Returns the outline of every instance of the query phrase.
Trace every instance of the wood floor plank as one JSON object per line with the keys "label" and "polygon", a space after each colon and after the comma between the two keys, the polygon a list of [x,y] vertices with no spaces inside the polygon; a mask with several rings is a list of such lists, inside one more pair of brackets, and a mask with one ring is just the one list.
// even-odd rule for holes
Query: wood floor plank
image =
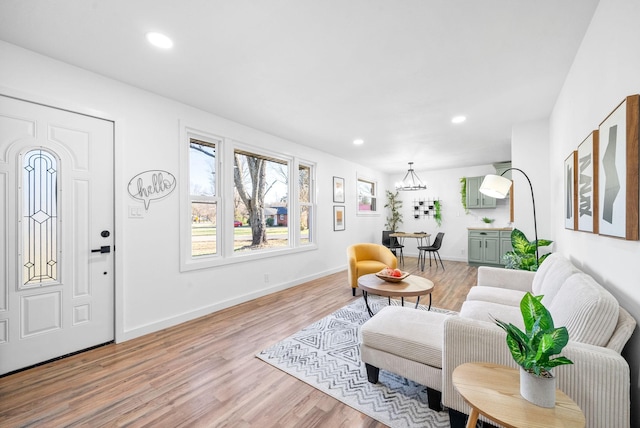
{"label": "wood floor plank", "polygon": [[[360,292],[353,298],[345,271],[321,278],[208,315],[192,321],[119,344],[111,344],[0,378],[0,427],[53,427],[68,426],[89,427],[116,426],[139,427],[157,426],[186,427],[347,427],[380,428],[384,425],[256,358],[257,353],[356,299],[362,299]],[[445,261],[445,269],[427,266],[424,272],[418,271],[416,258],[407,257],[403,269],[434,281],[433,305],[444,309],[459,310],[470,287],[476,283],[477,269],[464,263]]]}

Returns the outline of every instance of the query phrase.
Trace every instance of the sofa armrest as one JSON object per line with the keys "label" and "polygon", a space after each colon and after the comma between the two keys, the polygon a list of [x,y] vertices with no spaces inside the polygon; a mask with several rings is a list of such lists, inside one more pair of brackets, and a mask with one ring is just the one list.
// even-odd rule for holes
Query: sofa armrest
{"label": "sofa armrest", "polygon": [[488,286],[517,290],[525,292],[532,290],[532,285],[535,272],[519,270],[500,268],[485,266],[478,267],[477,284],[479,286]]}
{"label": "sofa armrest", "polygon": [[[577,403],[585,415],[588,427],[630,427],[630,379],[629,366],[621,355],[609,349],[570,341],[561,354],[572,360],[574,364],[557,367],[553,370],[557,378],[557,386]],[[445,319],[443,345],[443,378],[442,401],[445,406],[469,415],[469,407],[455,389],[451,380],[453,370],[460,364],[478,361],[506,365],[514,368],[518,367],[511,356],[505,341],[505,332],[494,324],[465,318],[458,316],[452,316]]]}

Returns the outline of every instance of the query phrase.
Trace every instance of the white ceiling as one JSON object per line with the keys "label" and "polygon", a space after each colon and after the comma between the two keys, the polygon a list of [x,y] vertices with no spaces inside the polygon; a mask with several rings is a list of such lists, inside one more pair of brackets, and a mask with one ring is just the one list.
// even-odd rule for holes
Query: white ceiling
{"label": "white ceiling", "polygon": [[[510,159],[511,125],[548,117],[597,4],[597,0],[161,0],[1,0],[0,5],[0,39],[267,132],[390,173],[404,173],[410,160],[418,171],[485,164]],[[160,31],[170,36],[176,44],[168,52],[151,47],[144,38],[147,31]],[[469,118],[463,125],[452,125],[451,117],[463,114]],[[366,142],[357,148],[351,142],[360,137]]]}

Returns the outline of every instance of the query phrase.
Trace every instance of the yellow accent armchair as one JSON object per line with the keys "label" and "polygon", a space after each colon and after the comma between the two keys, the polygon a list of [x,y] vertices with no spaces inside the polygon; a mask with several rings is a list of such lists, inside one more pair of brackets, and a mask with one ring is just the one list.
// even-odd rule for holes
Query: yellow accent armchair
{"label": "yellow accent armchair", "polygon": [[361,243],[352,245],[347,248],[348,266],[348,274],[349,284],[352,288],[352,293],[355,297],[355,291],[358,286],[357,281],[358,277],[368,274],[377,273],[385,267],[395,269],[397,266],[397,258],[388,248],[382,245],[370,243]]}

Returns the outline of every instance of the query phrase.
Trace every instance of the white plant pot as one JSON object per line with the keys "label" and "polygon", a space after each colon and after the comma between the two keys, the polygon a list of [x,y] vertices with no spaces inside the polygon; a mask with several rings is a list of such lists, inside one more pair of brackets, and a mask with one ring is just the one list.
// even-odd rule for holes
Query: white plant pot
{"label": "white plant pot", "polygon": [[532,403],[540,407],[551,408],[555,407],[556,395],[556,381],[555,377],[546,378],[537,376],[528,372],[522,368],[520,368],[520,393],[523,398]]}

